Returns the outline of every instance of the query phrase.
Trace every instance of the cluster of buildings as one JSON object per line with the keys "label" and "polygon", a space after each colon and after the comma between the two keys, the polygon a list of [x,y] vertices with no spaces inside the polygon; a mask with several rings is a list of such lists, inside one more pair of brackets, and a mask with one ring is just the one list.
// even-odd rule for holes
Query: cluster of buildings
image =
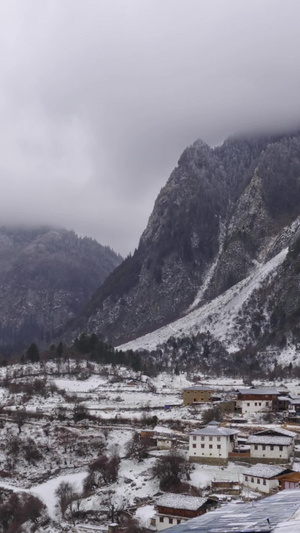
{"label": "cluster of buildings", "polygon": [[[237,461],[246,465],[240,476],[237,490],[246,489],[266,495],[274,494],[274,502],[278,505],[277,500],[293,510],[296,501],[300,509],[300,479],[300,472],[292,468],[295,451],[295,442],[299,434],[281,427],[270,426],[260,431],[252,432],[243,435],[237,423],[230,425],[212,421],[204,427],[190,432],[188,456],[190,461],[207,464],[226,465],[228,461]],[[290,396],[285,388],[277,389],[272,387],[248,388],[239,389],[229,394],[222,394],[210,387],[194,386],[183,390],[183,401],[185,406],[195,406],[203,404],[217,405],[223,413],[229,412],[234,413],[235,421],[249,418],[256,413],[284,413],[284,419],[293,422],[300,420],[300,398]],[[184,533],[194,529],[198,531],[211,531],[212,524],[216,528],[218,520],[226,520],[227,514],[217,509],[217,497],[201,497],[172,494],[165,494],[156,502],[156,511],[155,526],[158,531],[176,526],[175,532]],[[268,520],[259,522],[260,514],[257,510],[256,531],[270,532],[274,530]],[[293,495],[284,499],[276,494],[293,493]],[[249,504],[241,504],[246,508],[245,517],[248,515]],[[274,512],[273,522],[278,521],[280,517]],[[226,532],[231,530],[229,521],[226,525]],[[252,509],[258,507],[258,503],[250,504]]]}
{"label": "cluster of buildings", "polygon": [[259,413],[283,413],[285,420],[289,422],[300,422],[300,396],[292,396],[285,385],[278,387],[259,387],[241,388],[230,392],[224,395],[211,387],[205,386],[198,386],[196,385],[183,389],[183,402],[185,406],[194,406],[205,403],[213,405],[218,405],[221,411],[225,413],[230,411],[243,416],[253,415]]}
{"label": "cluster of buildings", "polygon": [[198,462],[208,464],[226,464],[228,460],[235,461],[243,461],[251,463],[289,463],[294,450],[295,440],[298,434],[281,428],[269,429],[257,432],[239,441],[238,436],[240,432],[239,430],[222,426],[219,422],[210,422],[206,427],[190,432],[189,439],[189,459],[194,462]]}

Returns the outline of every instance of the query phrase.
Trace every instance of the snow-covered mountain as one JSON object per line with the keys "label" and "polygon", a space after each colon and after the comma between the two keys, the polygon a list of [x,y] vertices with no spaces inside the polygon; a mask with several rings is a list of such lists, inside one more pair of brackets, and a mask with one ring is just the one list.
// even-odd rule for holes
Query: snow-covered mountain
{"label": "snow-covered mountain", "polygon": [[82,330],[104,334],[113,344],[151,349],[174,338],[195,337],[211,349],[212,342],[218,351],[237,353],[249,346],[256,352],[291,345],[295,347],[300,339],[299,317],[300,309],[298,235],[300,208],[300,133],[273,136],[229,138],[222,146],[213,149],[201,141],[197,141],[183,152],[176,167],[157,199],[146,229],[141,237],[138,249],[115,270],[95,294],[73,326],[75,332]]}

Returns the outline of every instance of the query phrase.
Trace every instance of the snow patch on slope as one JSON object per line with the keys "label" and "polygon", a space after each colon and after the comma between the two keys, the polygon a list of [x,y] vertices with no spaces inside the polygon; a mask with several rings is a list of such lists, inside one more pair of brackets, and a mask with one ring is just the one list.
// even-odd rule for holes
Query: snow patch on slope
{"label": "snow patch on slope", "polygon": [[166,343],[170,336],[170,328],[174,337],[182,337],[204,332],[210,331],[212,335],[224,343],[229,351],[233,352],[239,349],[235,343],[236,321],[239,312],[252,293],[263,284],[269,275],[274,275],[277,269],[283,263],[289,248],[285,248],[269,261],[262,265],[258,263],[253,273],[249,276],[210,302],[184,316],[173,323],[135,340],[118,347],[123,350],[154,349],[159,345]]}

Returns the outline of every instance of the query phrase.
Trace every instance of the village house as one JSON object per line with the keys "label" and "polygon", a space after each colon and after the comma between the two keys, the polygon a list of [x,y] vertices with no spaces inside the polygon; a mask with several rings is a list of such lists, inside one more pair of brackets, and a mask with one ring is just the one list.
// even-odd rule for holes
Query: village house
{"label": "village house", "polygon": [[300,531],[300,521],[299,517],[300,509],[300,493],[298,489],[292,490],[280,491],[275,494],[254,502],[241,503],[238,505],[234,502],[224,505],[217,509],[178,525],[174,525],[169,529],[168,533],[230,533],[248,532],[257,533],[295,533]]}
{"label": "village house", "polygon": [[176,437],[171,434],[169,435],[157,435],[157,448],[160,449],[170,449],[177,444],[177,440]]}
{"label": "village house", "polygon": [[299,489],[300,487],[300,472],[296,472],[292,471],[292,472],[282,475],[279,476],[278,479],[280,487],[280,490],[284,490],[289,489],[287,490],[295,489]]}
{"label": "village house", "polygon": [[287,430],[277,429],[273,430],[269,430],[261,431],[249,437],[246,443],[250,448],[250,460],[253,462],[258,460],[264,463],[288,463],[293,452],[294,448],[294,441],[296,434]]}
{"label": "village house", "polygon": [[254,414],[258,412],[264,412],[273,410],[277,412],[278,406],[278,399],[279,393],[276,388],[264,387],[259,388],[239,389],[237,393],[236,406],[236,412],[243,414],[241,415],[250,414]]}
{"label": "village house", "polygon": [[300,398],[298,395],[297,397],[293,397],[289,399],[289,402],[287,407],[288,409],[288,421],[299,423],[300,421]]}
{"label": "village house", "polygon": [[215,500],[205,497],[204,498],[179,494],[165,493],[157,502],[155,507],[156,509],[156,527],[157,531],[172,527],[172,525],[177,525],[190,519],[201,515],[205,513],[209,510],[216,507],[217,504]]}
{"label": "village house", "polygon": [[273,491],[279,489],[279,483],[278,476],[289,474],[293,471],[284,467],[278,465],[274,465],[257,463],[251,467],[245,470],[242,474],[242,484],[250,489],[254,491],[258,491],[263,493],[268,494]]}
{"label": "village house", "polygon": [[189,434],[189,461],[216,464],[227,464],[229,453],[232,452],[236,444],[236,436],[239,432],[238,430],[222,427],[216,422],[212,422],[202,429],[193,431]]}
{"label": "village house", "polygon": [[187,388],[183,389],[183,402],[185,406],[187,405],[191,405],[199,403],[204,403],[211,402],[211,401],[214,391],[212,388],[205,386],[194,386]]}

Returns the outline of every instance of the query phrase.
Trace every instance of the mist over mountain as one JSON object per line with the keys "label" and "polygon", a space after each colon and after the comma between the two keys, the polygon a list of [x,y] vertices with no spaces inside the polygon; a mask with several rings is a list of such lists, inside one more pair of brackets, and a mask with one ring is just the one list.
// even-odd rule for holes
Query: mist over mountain
{"label": "mist over mountain", "polygon": [[110,272],[121,262],[122,258],[110,249],[89,238],[80,238],[72,231],[48,227],[0,227],[0,234],[0,346],[2,352],[28,344],[34,341],[50,342],[58,328],[77,313]]}
{"label": "mist over mountain", "polygon": [[[299,282],[297,235],[300,210],[300,133],[267,136],[232,137],[214,149],[199,140],[185,150],[165,186],[158,196],[147,226],[141,237],[138,249],[119,266],[96,292],[72,326],[74,331],[85,330],[103,334],[117,346],[162,327],[194,310],[211,302],[227,291],[241,282],[265,265],[284,249],[292,246],[283,264],[279,263],[275,278],[246,300],[239,316],[241,328],[240,338],[236,340],[234,350],[238,350],[250,343],[258,349],[274,342],[278,344],[298,323]],[[206,322],[205,332],[211,328]],[[176,335],[184,336],[184,329]],[[170,326],[169,337],[173,336]],[[224,345],[226,351],[232,348]],[[199,333],[203,332],[199,325]]]}

